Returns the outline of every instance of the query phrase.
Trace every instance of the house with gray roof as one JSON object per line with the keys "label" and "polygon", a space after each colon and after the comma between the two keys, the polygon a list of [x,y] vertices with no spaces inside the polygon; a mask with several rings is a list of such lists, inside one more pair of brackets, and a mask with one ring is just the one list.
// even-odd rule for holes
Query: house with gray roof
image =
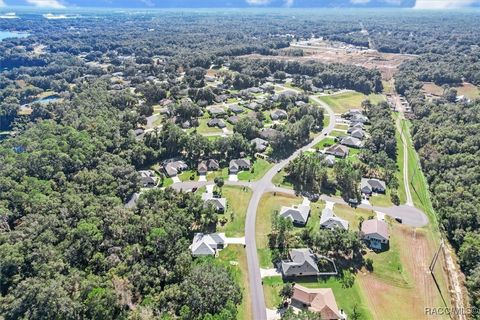
{"label": "house with gray roof", "polygon": [[319,273],[319,269],[317,264],[318,260],[316,256],[311,249],[307,248],[300,249],[294,249],[290,250],[289,255],[289,259],[280,261],[280,268],[282,272],[283,277],[287,278],[291,277],[304,276],[317,276]]}
{"label": "house with gray roof", "polygon": [[372,178],[362,178],[361,180],[360,187],[362,194],[369,195],[369,196],[373,194],[374,193],[385,193],[386,191],[386,183],[383,181],[378,179]]}
{"label": "house with gray roof", "polygon": [[351,123],[347,131],[348,134],[352,133],[355,130],[359,129],[363,129],[364,127],[365,126],[361,123],[357,122],[358,123]]}
{"label": "house with gray roof", "polygon": [[270,112],[270,118],[273,120],[282,120],[287,119],[288,115],[286,111],[281,109],[277,109]]}
{"label": "house with gray roof", "polygon": [[338,144],[336,144],[326,149],[325,154],[330,155],[337,156],[335,157],[345,158],[349,153],[349,149],[345,146]]}
{"label": "house with gray roof", "polygon": [[259,134],[260,134],[260,137],[266,140],[272,140],[279,132],[278,130],[271,128],[265,128],[261,130]]}
{"label": "house with gray roof", "polygon": [[238,114],[243,113],[245,110],[241,107],[236,104],[232,104],[228,105],[228,110],[232,111],[233,113]]}
{"label": "house with gray roof", "polygon": [[365,134],[363,130],[361,129],[355,129],[350,132],[350,136],[351,136],[358,139],[363,139],[365,136]]}
{"label": "house with gray roof", "polygon": [[142,170],[138,172],[140,175],[140,181],[143,187],[152,187],[156,186],[158,182],[158,178],[152,170]]}
{"label": "house with gray roof", "polygon": [[215,126],[222,129],[226,127],[224,120],[216,118],[215,118],[208,120],[207,125],[210,127],[215,127]]}
{"label": "house with gray roof", "polygon": [[210,234],[196,233],[194,236],[192,244],[190,247],[192,256],[197,257],[202,256],[217,255],[218,251],[226,247],[226,238],[224,233],[214,233]]}
{"label": "house with gray roof", "polygon": [[226,198],[221,198],[217,197],[212,193],[208,193],[208,192],[202,194],[202,200],[207,204],[211,204],[214,208],[216,212],[220,213],[224,213],[226,209],[227,205],[227,201]]}
{"label": "house with gray roof", "polygon": [[199,162],[197,169],[197,173],[198,171],[199,175],[203,175],[207,174],[208,171],[215,171],[219,169],[220,167],[218,161],[214,159],[207,159],[209,160],[204,160]]}
{"label": "house with gray roof", "polygon": [[188,169],[187,165],[184,161],[180,160],[168,160],[164,162],[163,167],[163,168],[165,172],[168,177],[172,177],[176,176],[183,171]]}
{"label": "house with gray roof", "polygon": [[239,158],[241,159],[234,159],[230,161],[229,166],[229,173],[232,174],[236,174],[240,171],[246,170],[250,170],[251,166],[251,163],[249,159],[243,158]]}
{"label": "house with gray roof", "polygon": [[222,107],[218,106],[209,106],[211,107],[207,107],[208,112],[209,112],[212,117],[218,117],[223,116],[227,113],[226,112]]}
{"label": "house with gray roof", "polygon": [[238,116],[234,115],[232,116],[231,116],[227,118],[227,122],[228,122],[233,125],[234,125],[239,122],[240,118]]}
{"label": "house with gray roof", "polygon": [[268,146],[268,141],[265,140],[260,138],[255,138],[250,141],[250,142],[253,146],[254,144],[255,151],[260,152],[261,152],[265,151]]}
{"label": "house with gray roof", "polygon": [[361,148],[363,147],[363,143],[360,139],[350,136],[345,136],[340,139],[340,143],[343,145],[350,147],[357,148]]}
{"label": "house with gray roof", "polygon": [[309,217],[310,211],[310,206],[300,205],[298,206],[294,206],[290,207],[282,206],[279,215],[284,218],[288,218],[291,219],[294,224],[303,226],[306,224]]}
{"label": "house with gray roof", "polygon": [[347,221],[336,216],[335,215],[333,211],[329,208],[324,208],[321,215],[320,222],[320,226],[323,228],[333,230],[348,230],[348,221]]}

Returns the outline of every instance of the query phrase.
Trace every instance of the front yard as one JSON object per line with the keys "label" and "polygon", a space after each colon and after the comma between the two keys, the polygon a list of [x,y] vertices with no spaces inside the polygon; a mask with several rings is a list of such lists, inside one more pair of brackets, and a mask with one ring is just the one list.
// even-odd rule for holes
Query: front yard
{"label": "front yard", "polygon": [[255,181],[263,177],[263,176],[269,169],[273,167],[273,164],[265,160],[260,158],[256,158],[254,162],[250,171],[243,171],[238,174],[238,179],[242,181]]}

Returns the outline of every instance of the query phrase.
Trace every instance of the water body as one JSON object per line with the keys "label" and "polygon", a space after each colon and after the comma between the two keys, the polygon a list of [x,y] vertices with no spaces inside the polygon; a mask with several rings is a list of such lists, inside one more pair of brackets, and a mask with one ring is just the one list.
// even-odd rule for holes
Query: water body
{"label": "water body", "polygon": [[56,95],[51,95],[40,99],[38,99],[32,102],[33,103],[48,104],[46,103],[54,102],[60,100],[60,96]]}
{"label": "water body", "polygon": [[0,31],[0,41],[1,41],[8,38],[25,38],[31,35],[29,33],[19,32],[4,31]]}

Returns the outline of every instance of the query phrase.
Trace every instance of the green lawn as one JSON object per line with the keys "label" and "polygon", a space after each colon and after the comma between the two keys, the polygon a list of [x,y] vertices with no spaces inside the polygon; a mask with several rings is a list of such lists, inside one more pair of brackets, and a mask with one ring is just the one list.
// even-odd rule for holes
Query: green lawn
{"label": "green lawn", "polygon": [[271,262],[271,253],[268,247],[268,236],[271,231],[271,220],[275,211],[279,211],[282,206],[290,206],[295,204],[299,204],[303,201],[301,198],[291,195],[283,194],[265,193],[261,199],[256,218],[256,237],[257,251],[260,263],[260,267],[265,268],[272,268],[273,266]]}
{"label": "green lawn", "polygon": [[386,207],[390,207],[394,205],[393,204],[391,201],[390,191],[388,188],[386,194],[380,194],[370,197],[369,202],[374,206]]}
{"label": "green lawn", "polygon": [[385,100],[384,96],[380,94],[371,94],[367,96],[361,93],[357,92],[348,92],[327,96],[319,96],[318,98],[329,105],[335,113],[344,113],[353,108],[360,108],[363,100],[369,99],[372,103],[376,104],[380,102]]}
{"label": "green lawn", "polygon": [[345,136],[347,135],[347,133],[343,131],[333,130],[329,135],[334,137]]}
{"label": "green lawn", "polygon": [[251,170],[249,171],[243,171],[238,174],[238,179],[242,181],[254,181],[259,179],[262,178],[265,173],[272,167],[273,167],[273,164],[263,159],[259,158],[257,158],[253,164]]}
{"label": "green lawn", "polygon": [[323,150],[325,147],[330,146],[335,144],[335,142],[334,138],[327,137],[323,139],[318,143],[318,144],[313,147],[316,149],[318,149]]}
{"label": "green lawn", "polygon": [[207,175],[207,179],[208,181],[212,181],[217,177],[221,177],[225,180],[229,179],[228,178],[228,168],[224,167],[226,168],[221,169],[221,170],[209,172]]}
{"label": "green lawn", "polygon": [[[340,277],[322,277],[316,280],[309,278],[296,278],[295,282],[309,288],[331,288],[333,292],[339,309],[343,309],[347,314],[350,318],[356,305],[357,310],[360,314],[360,319],[373,319],[360,289],[357,280],[351,288],[344,288]],[[282,301],[279,293],[285,283],[279,275],[274,277],[267,277],[263,279],[264,292],[267,308],[274,308],[279,305]]]}
{"label": "green lawn", "polygon": [[219,215],[219,220],[226,217],[227,221],[223,226],[219,221],[217,228],[217,232],[225,232],[227,237],[240,237],[244,236],[246,215],[247,209],[252,193],[249,188],[245,188],[245,191],[242,187],[234,186],[224,186],[222,189],[222,196],[227,198],[227,211],[223,214]]}
{"label": "green lawn", "polygon": [[183,172],[179,175],[179,179],[182,181],[197,181],[198,179],[197,172],[193,170],[188,170]]}
{"label": "green lawn", "polygon": [[348,130],[349,126],[346,124],[337,123],[334,127],[336,129]]}
{"label": "green lawn", "polygon": [[[307,222],[306,227],[308,229],[319,229],[320,225],[320,218],[322,210],[325,208],[325,202],[323,201],[318,201],[316,202],[312,202],[310,206],[311,210],[309,218]],[[303,228],[296,228],[301,232]]]}
{"label": "green lawn", "polygon": [[348,221],[350,230],[359,230],[359,219],[361,216],[365,220],[369,219],[370,216],[375,216],[375,213],[371,210],[360,208],[353,208],[347,205],[341,204],[335,204],[333,210],[335,214],[339,217]]}
{"label": "green lawn", "polygon": [[281,186],[286,188],[293,189],[293,184],[290,182],[288,180],[286,176],[287,175],[286,171],[282,169],[282,170],[275,175],[272,180],[272,183],[277,186]]}
{"label": "green lawn", "polygon": [[196,129],[197,133],[200,134],[206,134],[217,133],[221,134],[223,131],[217,127],[209,127],[207,124],[210,119],[211,118],[200,118],[199,121],[199,126],[195,128],[189,129],[192,131]]}
{"label": "green lawn", "polygon": [[242,291],[242,300],[241,304],[237,308],[238,313],[237,316],[237,320],[245,320],[252,319],[250,293],[248,283],[248,271],[246,255],[245,250],[243,246],[235,245],[230,245],[219,253],[219,259],[226,267],[230,269],[236,281],[240,287]]}

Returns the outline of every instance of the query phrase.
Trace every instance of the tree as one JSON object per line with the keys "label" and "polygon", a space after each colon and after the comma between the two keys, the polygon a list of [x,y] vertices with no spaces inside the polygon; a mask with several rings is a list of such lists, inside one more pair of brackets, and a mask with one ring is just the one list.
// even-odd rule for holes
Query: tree
{"label": "tree", "polygon": [[282,289],[280,292],[280,296],[285,300],[290,299],[293,295],[293,287],[291,283],[286,283],[282,288]]}

